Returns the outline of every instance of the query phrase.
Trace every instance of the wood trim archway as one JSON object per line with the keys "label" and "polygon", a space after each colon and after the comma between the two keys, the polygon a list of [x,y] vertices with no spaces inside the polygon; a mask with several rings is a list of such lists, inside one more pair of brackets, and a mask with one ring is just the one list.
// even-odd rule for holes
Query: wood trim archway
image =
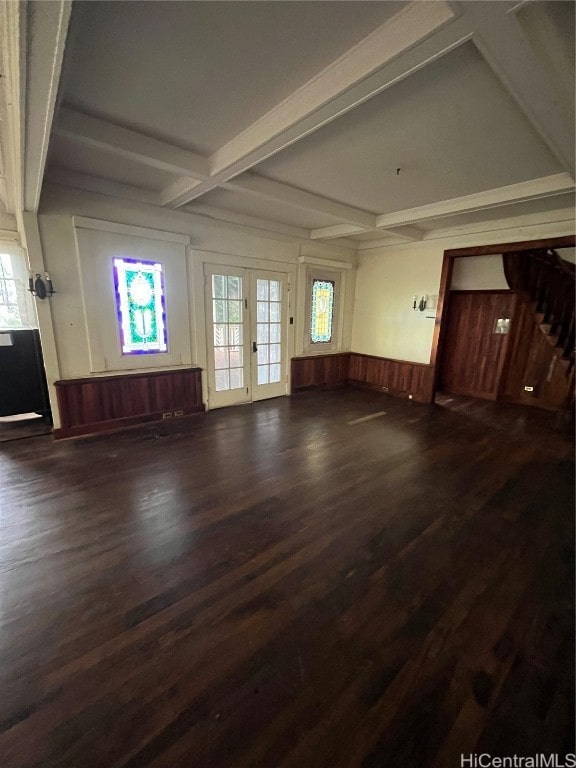
{"label": "wood trim archway", "polygon": [[448,299],[455,258],[499,254],[519,251],[549,248],[553,249],[576,246],[576,235],[566,236],[536,240],[494,244],[445,250],[444,253],[438,299],[437,312],[431,351],[430,364],[433,368],[433,384],[431,396],[431,403],[435,399],[439,375],[443,341],[443,330],[448,310]]}

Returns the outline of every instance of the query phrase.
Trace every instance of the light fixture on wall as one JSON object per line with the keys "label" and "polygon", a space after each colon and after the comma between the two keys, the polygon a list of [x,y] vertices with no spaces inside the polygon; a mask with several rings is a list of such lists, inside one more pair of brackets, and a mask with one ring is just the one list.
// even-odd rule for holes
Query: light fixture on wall
{"label": "light fixture on wall", "polygon": [[45,272],[44,279],[39,272],[34,275],[31,271],[29,274],[28,289],[32,295],[41,300],[51,297],[55,292],[52,282],[48,272]]}
{"label": "light fixture on wall", "polygon": [[412,307],[414,311],[418,310],[421,312],[425,311],[427,306],[428,300],[428,295],[422,295],[419,300],[417,295],[413,295],[413,303]]}

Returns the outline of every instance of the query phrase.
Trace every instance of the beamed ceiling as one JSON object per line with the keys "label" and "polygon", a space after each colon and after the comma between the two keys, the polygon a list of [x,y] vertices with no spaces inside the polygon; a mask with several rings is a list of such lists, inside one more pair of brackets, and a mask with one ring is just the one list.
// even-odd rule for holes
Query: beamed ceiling
{"label": "beamed ceiling", "polygon": [[436,233],[484,226],[487,231],[506,219],[554,221],[574,208],[574,2],[425,2],[76,2],[72,6],[52,124],[45,180],[272,231],[290,232],[312,240],[329,240],[359,247],[432,238]]}

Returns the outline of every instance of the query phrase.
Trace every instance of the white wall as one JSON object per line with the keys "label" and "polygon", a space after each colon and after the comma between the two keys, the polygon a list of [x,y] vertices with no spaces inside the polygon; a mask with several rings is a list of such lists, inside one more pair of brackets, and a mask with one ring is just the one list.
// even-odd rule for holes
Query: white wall
{"label": "white wall", "polygon": [[[399,245],[382,246],[360,251],[357,271],[352,333],[352,350],[361,353],[414,362],[429,363],[435,320],[435,311],[416,312],[412,310],[413,294],[438,296],[444,250],[486,245],[493,243],[516,242],[573,235],[574,223],[569,221],[495,230],[467,235],[463,234],[432,240]],[[470,267],[460,267],[459,286],[467,285],[479,290],[483,281],[491,289],[508,287],[496,261],[490,258]]]}
{"label": "white wall", "polygon": [[416,311],[412,309],[413,295],[438,295],[443,252],[436,244],[427,247],[402,246],[398,248],[382,248],[361,256],[357,270],[352,339],[352,349],[356,352],[415,362],[428,363],[434,327],[435,310]]}
{"label": "white wall", "polygon": [[[50,320],[54,330],[54,350],[45,350],[45,356],[55,359],[47,374],[52,404],[55,412],[54,380],[93,376],[83,290],[91,290],[83,281],[78,257],[73,217],[78,216],[163,231],[173,234],[189,235],[191,244],[187,250],[188,295],[180,300],[186,307],[175,307],[177,313],[184,310],[190,319],[190,358],[193,364],[206,369],[206,351],[204,309],[204,264],[220,264],[285,272],[290,280],[290,315],[296,318],[290,329],[288,356],[302,354],[304,343],[302,320],[297,314],[305,281],[305,265],[300,262],[301,258],[328,260],[333,270],[341,262],[352,263],[356,257],[351,249],[300,240],[286,235],[275,235],[251,228],[216,221],[209,218],[117,199],[48,183],[44,189],[38,221],[45,269],[50,271],[57,293],[50,303],[51,315]],[[349,349],[351,335],[354,282],[350,274],[353,270],[345,269],[340,348]],[[58,413],[54,412],[56,428],[60,425]]]}
{"label": "white wall", "polygon": [[504,290],[509,289],[504,272],[502,255],[496,254],[455,259],[451,284],[451,290]]}

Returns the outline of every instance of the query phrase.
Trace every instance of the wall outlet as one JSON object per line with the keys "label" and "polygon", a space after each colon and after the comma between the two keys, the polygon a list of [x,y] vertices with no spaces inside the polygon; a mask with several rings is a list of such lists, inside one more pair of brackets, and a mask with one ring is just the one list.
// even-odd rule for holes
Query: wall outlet
{"label": "wall outlet", "polygon": [[174,416],[177,417],[183,416],[184,415],[184,411],[182,410],[175,410],[174,412]]}
{"label": "wall outlet", "polygon": [[386,386],[382,386],[381,389],[384,392],[388,392],[389,390],[390,389]]}
{"label": "wall outlet", "polygon": [[167,419],[172,418],[173,415],[172,412],[165,412],[161,415],[163,419]]}
{"label": "wall outlet", "polygon": [[532,386],[524,386],[524,391],[528,392],[532,392],[534,391],[534,387]]}

